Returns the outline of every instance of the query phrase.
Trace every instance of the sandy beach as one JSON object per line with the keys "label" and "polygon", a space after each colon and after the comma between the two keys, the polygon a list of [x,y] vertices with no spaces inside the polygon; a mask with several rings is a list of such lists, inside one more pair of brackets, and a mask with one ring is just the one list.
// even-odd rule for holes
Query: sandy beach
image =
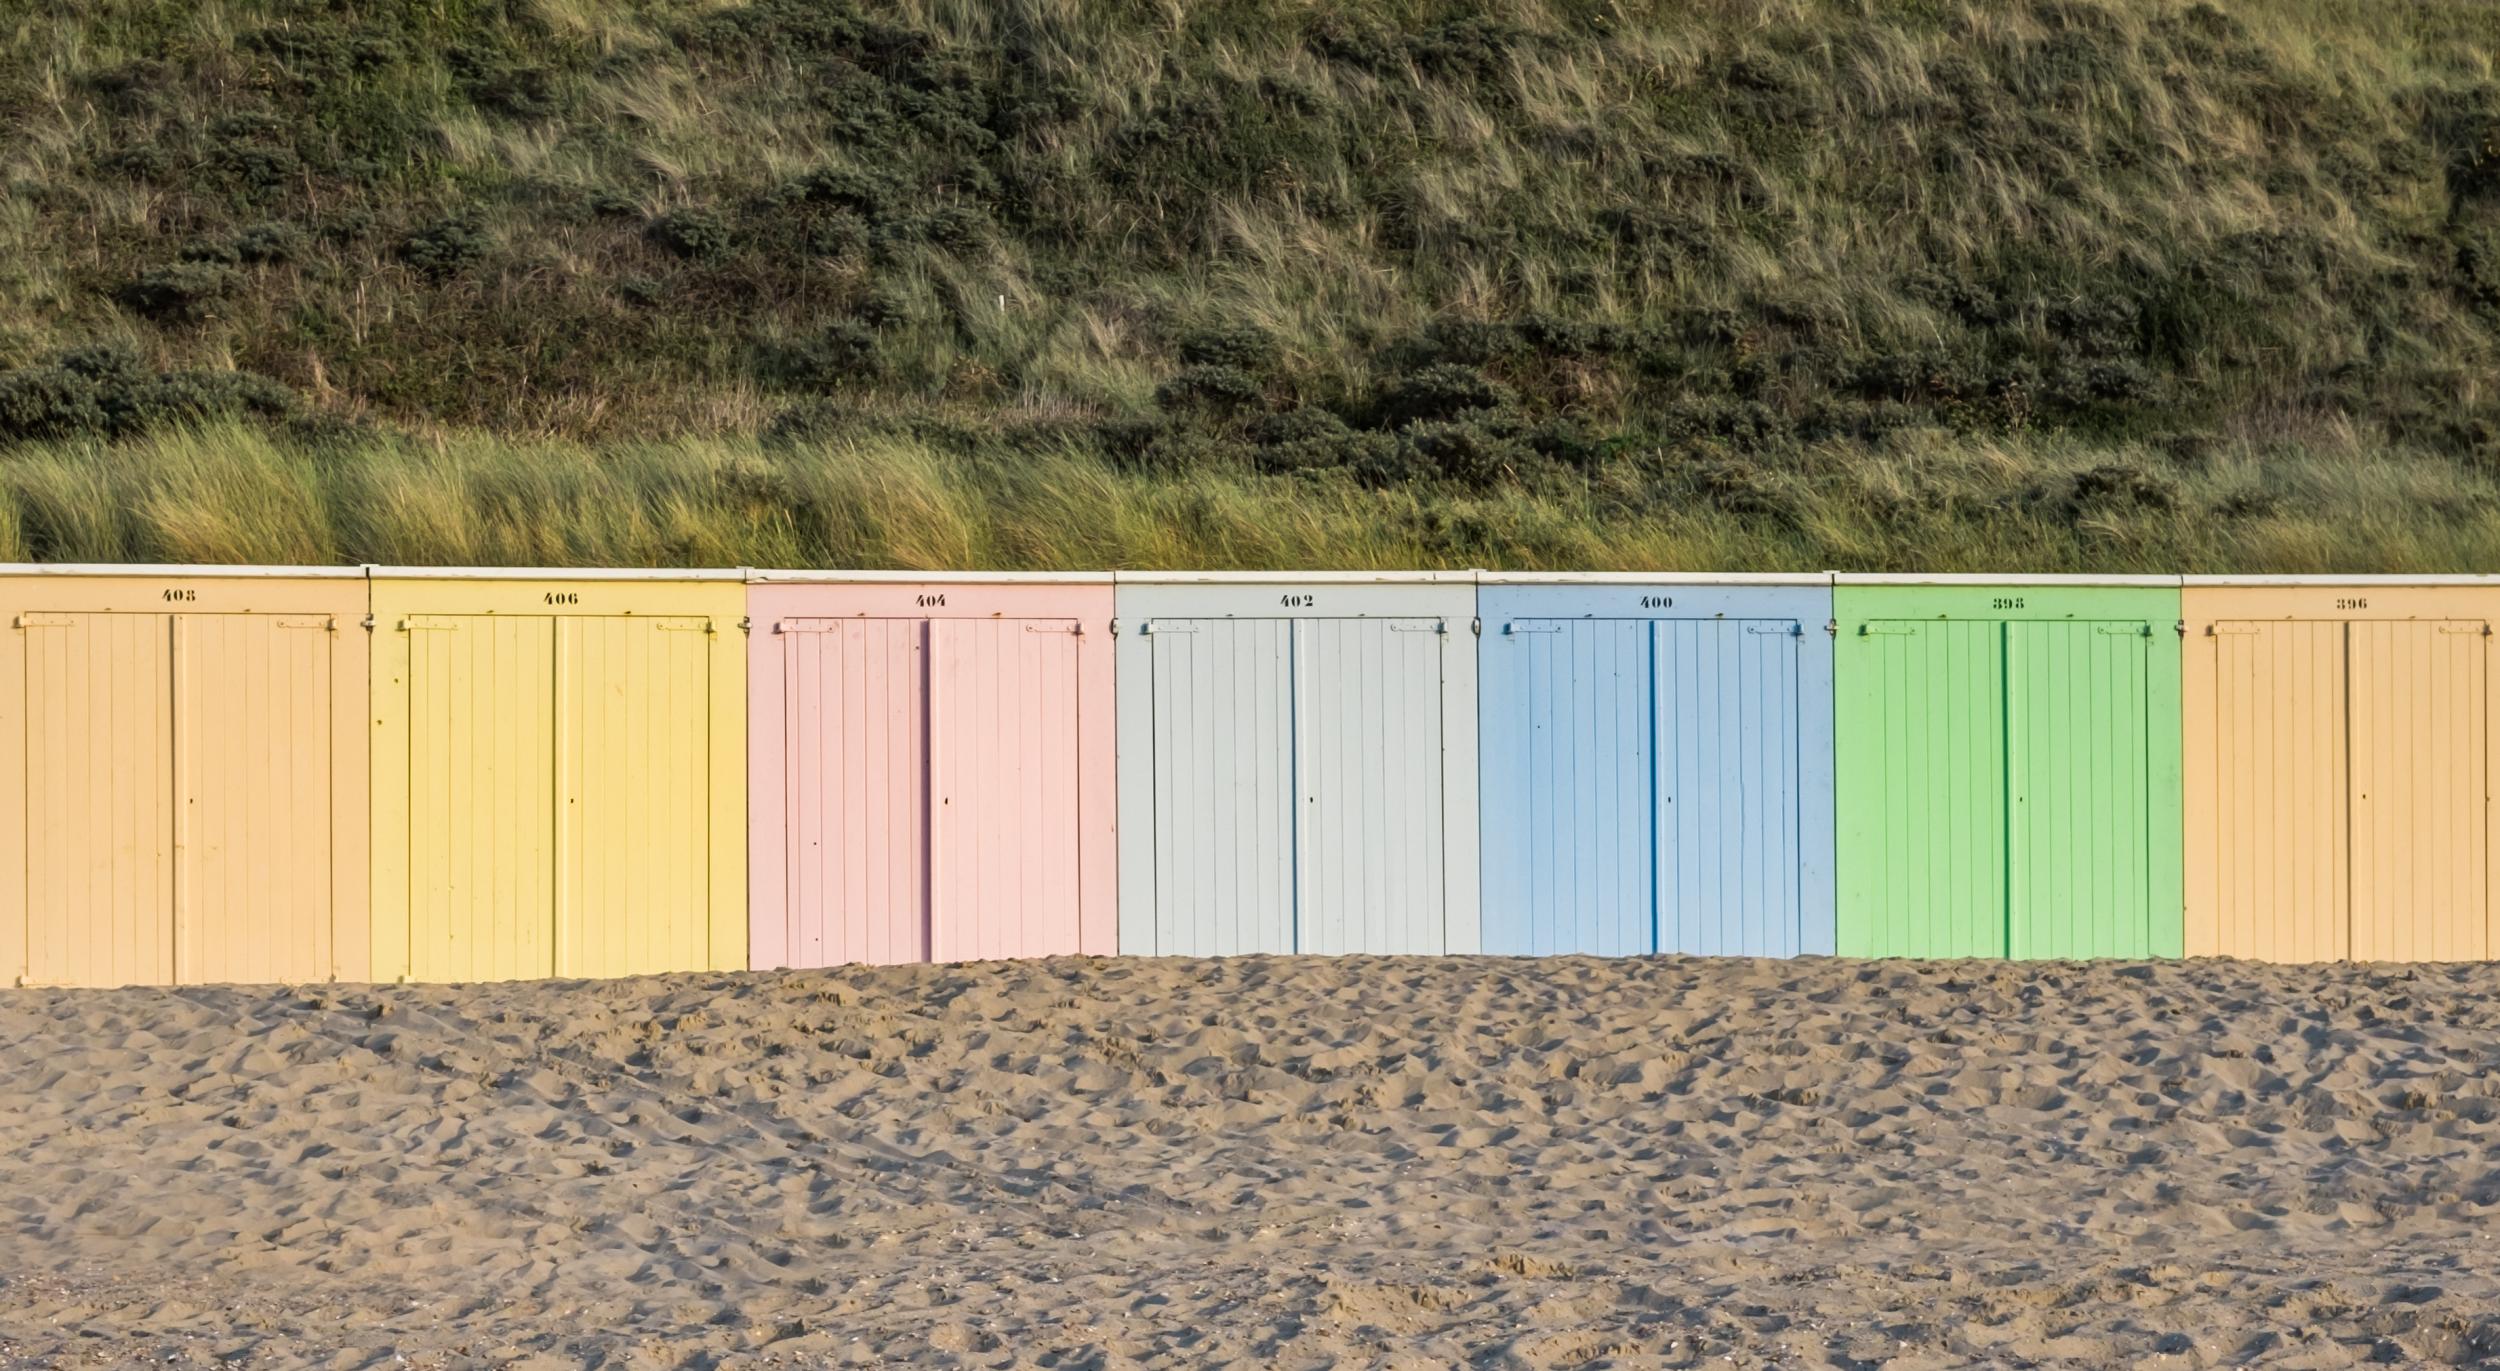
{"label": "sandy beach", "polygon": [[1079,961],[481,986],[7,993],[0,1005],[0,1365],[642,1367],[753,1365],[1485,1367],[2470,1364],[2500,1353],[2500,968],[1451,959]]}

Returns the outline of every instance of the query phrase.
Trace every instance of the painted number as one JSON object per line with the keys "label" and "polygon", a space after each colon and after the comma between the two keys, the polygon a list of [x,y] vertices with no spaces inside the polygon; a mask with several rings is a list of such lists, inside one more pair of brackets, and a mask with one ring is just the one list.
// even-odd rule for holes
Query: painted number
{"label": "painted number", "polygon": [[2025,608],[2025,598],[2020,596],[1999,596],[1992,599],[1992,608],[2000,610],[2019,610]]}
{"label": "painted number", "polygon": [[544,602],[549,605],[575,605],[579,603],[578,593],[568,592],[547,592],[544,597]]}
{"label": "painted number", "polygon": [[2366,610],[2368,606],[2367,598],[2339,598],[2334,601],[2336,610]]}
{"label": "painted number", "polygon": [[1294,609],[1309,608],[1315,607],[1316,596],[1311,594],[1295,594],[1289,593],[1280,597],[1280,602],[1283,607]]}
{"label": "painted number", "polygon": [[922,593],[917,596],[917,605],[923,608],[944,607],[947,599],[943,593]]}
{"label": "painted number", "polygon": [[1659,609],[1672,607],[1673,599],[1669,596],[1643,595],[1640,601],[1640,607],[1644,609]]}
{"label": "painted number", "polygon": [[168,588],[162,591],[162,600],[169,602],[189,602],[196,601],[197,596],[195,589]]}

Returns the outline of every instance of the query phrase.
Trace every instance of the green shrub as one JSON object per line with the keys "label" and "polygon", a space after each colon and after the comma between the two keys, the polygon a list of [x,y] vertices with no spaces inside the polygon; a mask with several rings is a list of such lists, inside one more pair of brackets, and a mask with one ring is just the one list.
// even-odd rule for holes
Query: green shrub
{"label": "green shrub", "polygon": [[454,215],[433,221],[404,236],[397,254],[412,269],[424,276],[442,280],[465,272],[483,260],[492,248],[491,238],[473,217]]}
{"label": "green shrub", "polygon": [[1194,367],[1222,367],[1253,375],[1263,372],[1276,361],[1279,350],[1275,338],[1266,330],[1253,326],[1235,326],[1226,328],[1199,330],[1183,335],[1178,344],[1179,356],[1184,363]]}
{"label": "green shrub", "polygon": [[757,371],[759,378],[780,387],[803,390],[829,390],[877,376],[882,368],[877,339],[872,331],[864,325],[848,320],[836,322],[801,340],[766,345],[761,349]]}
{"label": "green shrub", "polygon": [[725,219],[715,211],[703,206],[677,210],[653,219],[648,226],[647,235],[652,241],[678,257],[704,261],[716,261],[728,255],[732,242],[731,230]]}
{"label": "green shrub", "polygon": [[182,261],[149,270],[123,287],[117,295],[123,305],[148,318],[166,324],[198,324],[212,315],[221,301],[235,290],[239,278],[231,267],[216,261]]}
{"label": "green shrub", "polygon": [[1158,385],[1155,395],[1156,405],[1168,411],[1228,415],[1253,407],[1262,401],[1261,389],[1254,377],[1231,365],[1191,365]]}
{"label": "green shrub", "polygon": [[298,398],[281,383],[249,372],[155,371],[127,348],[105,345],[66,352],[38,365],[0,373],[0,445],[89,437],[129,438],[174,425],[193,424],[218,418],[289,419],[299,412]]}
{"label": "green shrub", "polygon": [[1507,408],[1517,403],[1516,393],[1472,368],[1454,363],[1440,363],[1394,379],[1381,389],[1372,407],[1376,425],[1398,429],[1417,422],[1451,420],[1472,411]]}
{"label": "green shrub", "polygon": [[277,219],[247,225],[234,236],[233,245],[236,257],[242,262],[257,265],[274,265],[297,261],[305,255],[309,242],[308,236],[299,225]]}

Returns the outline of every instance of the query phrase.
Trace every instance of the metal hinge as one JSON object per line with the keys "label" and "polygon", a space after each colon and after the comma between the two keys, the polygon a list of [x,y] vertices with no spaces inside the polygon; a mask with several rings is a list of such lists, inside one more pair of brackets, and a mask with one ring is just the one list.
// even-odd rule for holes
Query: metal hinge
{"label": "metal hinge", "polygon": [[1023,626],[1025,633],[1045,634],[1072,635],[1082,636],[1083,631],[1080,621],[1063,627],[1053,627],[1029,623]]}
{"label": "metal hinge", "polygon": [[1513,621],[1505,623],[1502,631],[1505,636],[1525,634],[1550,634],[1562,632],[1559,625],[1537,625]]}
{"label": "metal hinge", "polygon": [[1802,635],[1802,628],[1798,623],[1792,622],[1784,626],[1748,625],[1745,631],[1750,635],[1798,637]]}
{"label": "metal hinge", "polygon": [[2187,631],[2185,622],[2183,618],[2175,623],[2175,630],[2178,636],[2185,638]]}
{"label": "metal hinge", "polygon": [[1864,623],[1859,627],[1859,636],[1912,636],[1919,632],[1921,626],[1914,624],[1886,624]]}
{"label": "metal hinge", "polygon": [[362,618],[361,625],[368,633],[375,630],[377,622],[375,615],[368,613]]}
{"label": "metal hinge", "polygon": [[334,620],[332,616],[280,616],[273,621],[282,628],[328,631],[334,629]]}
{"label": "metal hinge", "polygon": [[1120,632],[1120,621],[1115,617],[1108,621],[1108,629],[1109,635],[1116,639]]}
{"label": "metal hinge", "polygon": [[2095,625],[2096,634],[2111,636],[2124,636],[2151,637],[2153,630],[2150,624],[2141,624],[2132,626],[2122,625],[2104,625]]}
{"label": "metal hinge", "polygon": [[15,617],[14,627],[21,629],[67,627],[74,626],[77,621],[76,616],[50,613],[27,613]]}
{"label": "metal hinge", "polygon": [[1482,633],[1482,621],[1480,617],[1471,619],[1471,632],[1474,636],[1481,637]]}
{"label": "metal hinge", "polygon": [[1838,632],[1837,619],[1827,620],[1824,628],[1828,636],[1836,637]]}
{"label": "metal hinge", "polygon": [[1141,634],[1150,636],[1159,633],[1195,633],[1194,626],[1149,619],[1141,626]]}

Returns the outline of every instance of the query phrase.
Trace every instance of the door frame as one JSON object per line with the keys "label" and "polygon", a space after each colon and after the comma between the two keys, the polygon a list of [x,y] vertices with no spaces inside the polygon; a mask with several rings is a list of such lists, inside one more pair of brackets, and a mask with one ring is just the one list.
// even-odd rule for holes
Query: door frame
{"label": "door frame", "polygon": [[[783,620],[848,618],[890,620],[1070,619],[1078,623],[1077,735],[1080,932],[1079,955],[1112,955],[1118,948],[1117,779],[1113,763],[1116,691],[1112,655],[1114,592],[1110,573],[1011,575],[992,573],[828,573],[756,572],[745,589],[749,623],[749,774],[753,797],[748,844],[751,966],[763,970],[790,965],[788,880],[786,637],[775,630]],[[936,889],[924,884],[924,924],[935,920]],[[921,688],[925,711],[933,662],[924,661]],[[922,814],[926,832],[935,833],[932,815]],[[935,929],[927,931],[934,952]]]}
{"label": "door frame", "polygon": [[410,977],[409,830],[410,637],[401,625],[412,616],[708,619],[707,817],[707,965],[677,970],[744,970],[747,956],[746,649],[736,638],[744,629],[746,602],[742,572],[608,572],[498,570],[490,573],[434,568],[372,568],[371,595],[374,630],[371,701],[373,979],[402,981]]}
{"label": "door frame", "polygon": [[[1848,646],[1870,621],[1978,622],[2139,621],[2153,630],[2147,664],[2146,735],[2147,902],[2155,957],[2180,956],[2184,908],[2181,722],[2182,674],[2176,634],[2182,629],[2180,578],[2172,576],[1839,575],[1835,575],[1836,707],[1853,687],[1854,655]],[[1835,794],[1839,807],[1866,801],[1855,794],[1872,740],[1853,746],[1836,725]],[[2001,853],[2011,872],[2011,847]]]}
{"label": "door frame", "polygon": [[[216,568],[133,564],[128,566],[0,566],[0,663],[0,760],[0,870],[18,874],[0,882],[0,987],[18,985],[27,973],[25,758],[25,644],[16,620],[27,613],[190,615],[326,616],[332,620],[331,787],[333,981],[363,981],[370,974],[369,767],[363,718],[370,658],[367,576],[362,568]],[[169,702],[175,682],[163,682]],[[168,921],[178,946],[181,930]]]}
{"label": "door frame", "polygon": [[1153,619],[1440,619],[1442,706],[1441,741],[1444,951],[1471,955],[1481,948],[1477,797],[1476,592],[1473,572],[1351,573],[1120,573],[1115,586],[1120,851],[1118,949],[1122,955],[1156,955],[1153,645],[1145,630]]}
{"label": "door frame", "polygon": [[[2331,623],[2480,620],[2500,630],[2500,576],[2369,577],[2365,576],[2301,576],[2247,577],[2195,576],[2183,578],[2183,683],[2185,886],[2185,954],[2191,956],[2248,955],[2222,946],[2220,882],[2220,805],[2215,771],[2220,761],[2217,701],[2218,646],[2213,629],[2219,623],[2273,621]],[[2485,895],[2487,946],[2500,948],[2500,899],[2492,887],[2489,863],[2500,858],[2500,806],[2486,800],[2484,817],[2486,849]],[[2491,770],[2500,753],[2492,732],[2500,723],[2500,671],[2485,649],[2486,788],[2500,783]],[[2347,907],[2342,946],[2349,955],[2352,911]],[[2350,752],[2350,720],[2345,720],[2343,743]]]}
{"label": "door frame", "polygon": [[[1510,647],[1501,630],[1508,621],[1580,619],[1651,623],[1722,619],[1798,621],[1801,630],[1797,668],[1797,747],[1800,818],[1799,955],[1829,955],[1834,951],[1833,660],[1831,577],[1825,574],[1677,578],[1672,576],[1484,573],[1477,610],[1485,627],[1479,642],[1479,755],[1489,766],[1500,748],[1494,711],[1510,687]],[[1481,801],[1483,888],[1492,888],[1497,853],[1489,832],[1508,799],[1487,786]],[[1652,881],[1653,931],[1663,894]],[[1483,917],[1488,924],[1510,914],[1487,907]],[[1654,682],[1648,711],[1657,708]]]}

